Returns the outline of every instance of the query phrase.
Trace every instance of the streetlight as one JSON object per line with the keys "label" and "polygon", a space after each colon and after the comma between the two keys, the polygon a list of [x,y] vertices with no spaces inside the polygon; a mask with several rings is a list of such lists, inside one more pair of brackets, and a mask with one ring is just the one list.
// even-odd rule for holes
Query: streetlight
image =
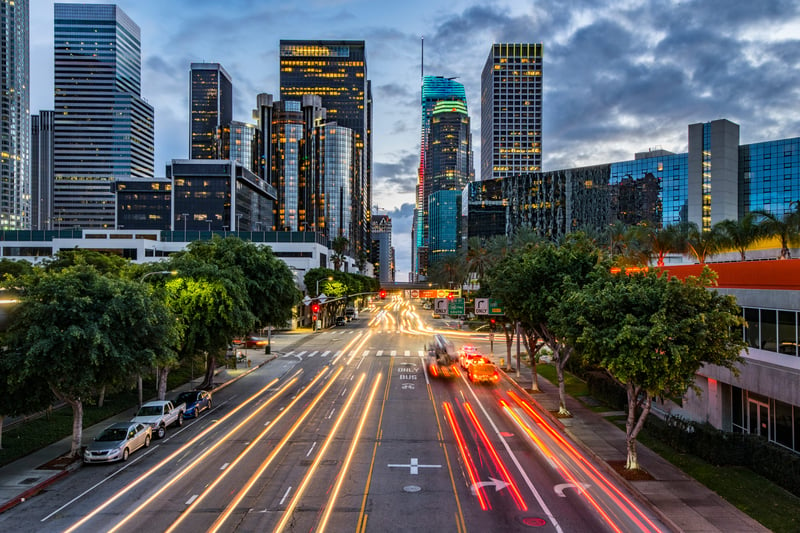
{"label": "streetlight", "polygon": [[[316,294],[318,297],[320,293],[319,290],[319,285],[322,280],[323,282],[323,279],[319,279],[316,283]],[[333,276],[329,276],[328,278],[327,276],[327,281],[333,281]]]}
{"label": "streetlight", "polygon": [[187,226],[187,219],[189,215],[188,213],[182,213],[183,220],[184,224],[184,242],[186,242],[187,229],[186,224]]}
{"label": "streetlight", "polygon": [[174,271],[154,271],[146,273],[142,276],[139,280],[140,283],[144,281],[144,279],[152,275],[177,275],[177,271],[173,270]]}
{"label": "streetlight", "polygon": [[212,222],[211,220],[207,220],[208,226],[208,231],[211,232],[211,226]]}

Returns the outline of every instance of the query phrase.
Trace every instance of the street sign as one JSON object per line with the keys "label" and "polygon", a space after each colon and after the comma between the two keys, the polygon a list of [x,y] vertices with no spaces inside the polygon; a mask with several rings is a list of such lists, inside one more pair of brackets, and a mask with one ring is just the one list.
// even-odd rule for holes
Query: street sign
{"label": "street sign", "polygon": [[465,311],[464,298],[457,298],[448,301],[448,307],[447,314],[453,316],[457,316],[464,315]]}
{"label": "street sign", "polygon": [[305,296],[302,301],[303,301],[304,305],[306,305],[306,306],[310,304],[312,300],[309,296]]}
{"label": "street sign", "polygon": [[323,293],[317,297],[317,298],[320,303],[320,304],[324,304],[328,297]]}
{"label": "street sign", "polygon": [[490,298],[489,301],[488,312],[487,314],[491,316],[499,316],[504,315],[504,310],[500,301]]}
{"label": "street sign", "polygon": [[488,315],[489,305],[489,298],[475,298],[475,315]]}
{"label": "street sign", "polygon": [[445,298],[436,298],[434,301],[434,311],[436,314],[443,315],[448,314],[448,300]]}

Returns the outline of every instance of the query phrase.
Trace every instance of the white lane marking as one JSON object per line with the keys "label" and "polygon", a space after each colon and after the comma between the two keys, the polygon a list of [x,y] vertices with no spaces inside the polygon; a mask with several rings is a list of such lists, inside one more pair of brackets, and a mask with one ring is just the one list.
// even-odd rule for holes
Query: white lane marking
{"label": "white lane marking", "polygon": [[288,487],[282,499],[280,500],[279,504],[282,505],[283,505],[290,492],[292,488],[291,486],[289,487]]}
{"label": "white lane marking", "polygon": [[362,354],[362,357],[367,357],[369,354],[369,350],[365,350]]}
{"label": "white lane marking", "polygon": [[315,441],[310,448],[306,455],[306,457],[310,456],[310,455],[314,449],[317,443],[316,441]]}
{"label": "white lane marking", "polygon": [[229,463],[224,463],[220,468],[220,470],[225,470],[229,465]]}
{"label": "white lane marking", "polygon": [[199,495],[197,494],[195,494],[186,501],[185,505],[191,505],[195,499],[197,499]]}
{"label": "white lane marking", "polygon": [[333,408],[330,412],[326,419],[331,419],[335,411],[335,408]]}
{"label": "white lane marking", "polygon": [[[468,390],[481,410],[496,434],[500,439],[509,455],[532,493],[543,511],[547,514],[556,531],[563,533],[560,525],[551,511],[547,506],[539,493],[534,486],[529,477],[522,467],[518,459],[511,449],[506,438],[502,436],[499,429],[477,396],[473,388],[469,386]],[[465,379],[462,374],[462,379],[467,380]]]}

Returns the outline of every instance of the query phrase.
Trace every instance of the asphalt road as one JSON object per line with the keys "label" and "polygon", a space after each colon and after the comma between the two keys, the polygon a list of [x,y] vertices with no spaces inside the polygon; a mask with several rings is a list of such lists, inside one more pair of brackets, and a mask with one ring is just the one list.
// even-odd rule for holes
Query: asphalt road
{"label": "asphalt road", "polygon": [[[668,531],[630,493],[610,479],[531,406],[524,392],[507,380],[495,385],[470,384],[463,372],[451,379],[433,379],[427,371],[425,344],[442,322],[404,302],[386,301],[382,307],[344,326],[313,334],[271,362],[214,395],[214,408],[131,456],[126,464],[86,466],[54,485],[32,505],[22,504],[0,516],[0,531],[416,531],[553,531],[576,532],[629,531]],[[470,341],[488,352],[486,338],[445,331],[457,347]]]}

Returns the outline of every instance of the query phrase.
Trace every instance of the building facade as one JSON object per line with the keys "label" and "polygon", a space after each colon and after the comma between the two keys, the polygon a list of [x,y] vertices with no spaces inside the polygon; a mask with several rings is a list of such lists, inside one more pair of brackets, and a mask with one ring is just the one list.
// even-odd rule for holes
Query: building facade
{"label": "building facade", "polygon": [[314,95],[321,97],[321,106],[327,110],[327,120],[352,131],[355,136],[355,144],[360,160],[353,165],[360,172],[352,179],[352,212],[348,215],[352,225],[348,239],[353,256],[369,255],[370,240],[372,144],[371,137],[372,102],[370,82],[368,78],[365,45],[364,41],[339,40],[280,40],[280,100],[302,101],[303,96]]}
{"label": "building facade", "polygon": [[412,258],[411,273],[414,279],[419,279],[420,275],[424,276],[428,265],[428,197],[430,190],[427,184],[426,171],[427,155],[431,126],[431,121],[436,104],[441,101],[452,101],[466,104],[466,94],[464,85],[454,79],[441,76],[424,76],[422,81],[421,98],[421,128],[420,161],[416,194],[416,202],[412,230]]}
{"label": "building facade", "polygon": [[218,151],[217,138],[220,128],[229,127],[233,119],[233,106],[232,83],[231,77],[219,63],[191,63],[189,76],[190,154],[190,159],[227,159],[227,157],[218,157]]}
{"label": "building facade", "polygon": [[29,0],[0,1],[0,57],[0,110],[2,117],[0,124],[0,208],[0,229],[16,229],[29,228],[31,223],[30,167],[31,163],[30,144],[31,131],[29,81],[30,77],[29,28]]}
{"label": "building facade", "polygon": [[372,248],[372,262],[376,270],[376,276],[380,282],[395,282],[394,249],[392,245],[392,219],[387,215],[375,215],[372,219],[372,235],[373,241]]}
{"label": "building facade", "polygon": [[54,228],[111,228],[115,223],[114,179],[121,177],[152,177],[154,161],[154,110],[141,96],[141,64],[140,29],[118,6],[103,4],[68,4],[56,3],[54,9],[55,60],[54,71],[55,96],[54,135],[54,192],[52,220]]}
{"label": "building facade", "polygon": [[228,159],[236,161],[249,170],[257,174],[259,166],[259,149],[260,141],[258,128],[254,125],[238,121],[231,121],[225,125],[218,128],[215,137],[215,150],[214,159]]}
{"label": "building facade", "polygon": [[542,106],[543,96],[542,77],[543,45],[539,43],[502,43],[493,45],[483,68],[481,79],[481,180],[525,174],[541,170],[542,154]]}
{"label": "building facade", "polygon": [[52,229],[52,222],[54,187],[53,181],[54,175],[53,165],[54,161],[54,111],[43,110],[37,115],[31,115],[31,228],[35,230],[45,230]]}

